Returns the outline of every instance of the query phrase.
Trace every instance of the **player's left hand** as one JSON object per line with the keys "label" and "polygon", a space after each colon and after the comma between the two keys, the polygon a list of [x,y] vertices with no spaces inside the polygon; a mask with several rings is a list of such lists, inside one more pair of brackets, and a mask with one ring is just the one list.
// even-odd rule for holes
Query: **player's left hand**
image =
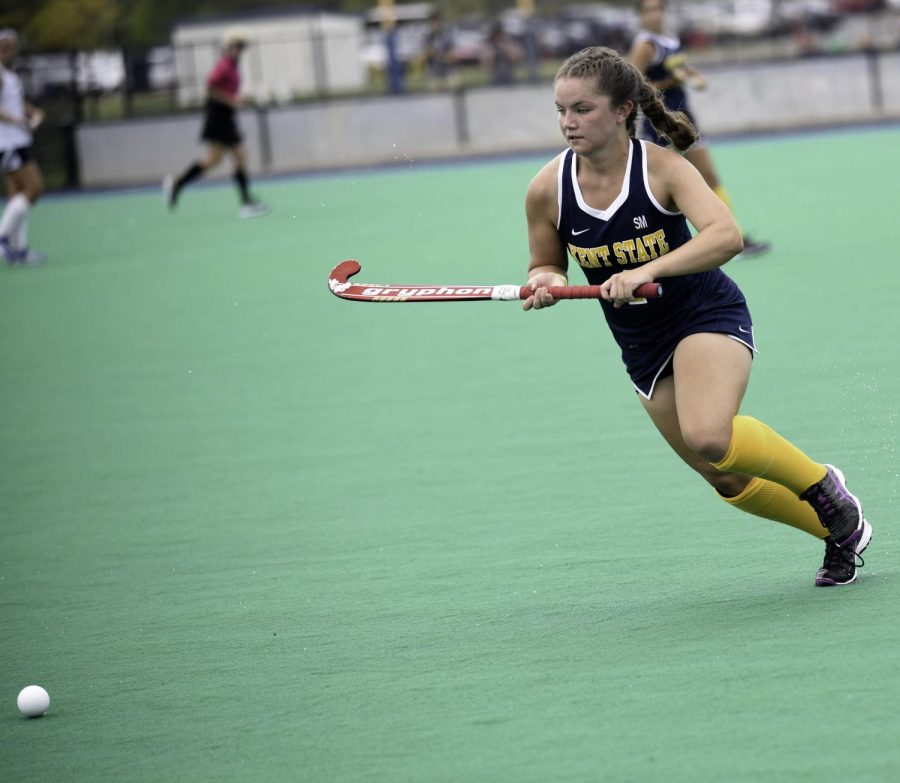
{"label": "player's left hand", "polygon": [[655,282],[654,277],[644,267],[615,274],[601,284],[601,298],[613,303],[614,307],[619,308],[634,300],[633,291],[640,285]]}
{"label": "player's left hand", "polygon": [[30,130],[36,130],[42,123],[45,117],[44,111],[40,109],[37,109],[30,113],[27,119],[27,124]]}
{"label": "player's left hand", "polygon": [[694,90],[702,91],[707,88],[708,84],[705,78],[698,73],[689,75],[685,80],[685,83]]}

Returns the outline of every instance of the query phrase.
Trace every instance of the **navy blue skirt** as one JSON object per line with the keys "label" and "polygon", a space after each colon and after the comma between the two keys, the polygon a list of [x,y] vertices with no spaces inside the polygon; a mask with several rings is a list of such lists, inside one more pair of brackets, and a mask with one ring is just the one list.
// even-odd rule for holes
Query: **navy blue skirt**
{"label": "navy blue skirt", "polygon": [[689,335],[701,333],[722,333],[745,345],[753,354],[756,350],[755,338],[749,310],[745,302],[734,302],[706,310],[683,324],[680,328],[668,334],[663,338],[657,338],[651,345],[622,345],[622,356],[626,369],[637,392],[647,399],[651,399],[656,385],[660,379],[673,374],[673,356],[678,344]]}
{"label": "navy blue skirt", "polygon": [[206,103],[204,122],[201,137],[203,141],[216,143],[228,147],[232,147],[241,143],[242,139],[236,120],[236,112],[232,107],[214,100],[210,100]]}

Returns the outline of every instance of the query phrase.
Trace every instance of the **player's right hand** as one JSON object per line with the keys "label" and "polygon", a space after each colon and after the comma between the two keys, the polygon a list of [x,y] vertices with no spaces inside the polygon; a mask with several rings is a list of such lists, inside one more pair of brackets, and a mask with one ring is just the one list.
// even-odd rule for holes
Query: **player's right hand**
{"label": "player's right hand", "polygon": [[558,301],[551,295],[547,289],[551,286],[560,286],[567,285],[567,280],[560,274],[549,272],[543,272],[535,275],[530,278],[527,284],[535,293],[523,301],[523,310],[527,311],[531,309],[542,309],[554,305]]}

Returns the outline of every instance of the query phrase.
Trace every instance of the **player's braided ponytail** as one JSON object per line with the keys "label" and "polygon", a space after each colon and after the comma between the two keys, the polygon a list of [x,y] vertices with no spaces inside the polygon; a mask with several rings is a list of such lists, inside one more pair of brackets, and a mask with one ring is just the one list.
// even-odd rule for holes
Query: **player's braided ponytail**
{"label": "player's braided ponytail", "polygon": [[[637,103],[647,118],[651,122],[655,129],[669,138],[677,149],[682,151],[688,149],[698,138],[697,132],[685,113],[680,111],[674,112],[667,108],[661,98],[660,93],[647,82],[643,75],[639,74],[640,82]],[[629,127],[630,135],[634,135],[633,127]],[[634,113],[629,119],[633,126]]]}
{"label": "player's braided ponytail", "polygon": [[638,106],[657,130],[668,137],[677,149],[686,151],[696,140],[698,134],[684,112],[671,112],[663,102],[659,94],[646,80],[639,70],[613,50],[605,47],[589,47],[569,57],[559,69],[556,78],[579,78],[594,79],[597,93],[609,96],[612,106],[617,107],[630,100],[636,106],[627,119],[626,126],[629,136],[635,136],[637,110]]}

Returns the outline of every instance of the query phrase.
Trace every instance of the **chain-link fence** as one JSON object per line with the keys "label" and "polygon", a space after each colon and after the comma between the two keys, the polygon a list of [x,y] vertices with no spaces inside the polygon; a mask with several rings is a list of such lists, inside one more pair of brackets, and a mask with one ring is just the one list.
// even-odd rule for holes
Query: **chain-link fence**
{"label": "chain-link fence", "polygon": [[[365,16],[319,13],[267,17],[242,27],[251,42],[242,59],[243,92],[264,107],[341,96],[469,88],[497,82],[488,58],[492,32],[502,26],[512,53],[506,82],[551,79],[561,59],[585,46],[603,44],[626,52],[638,24],[634,9],[599,5],[568,6],[549,17],[526,17],[512,9],[489,21],[446,21],[433,17],[433,6],[425,3],[408,6],[392,31],[384,29],[376,12]],[[72,131],[78,124],[197,110],[205,97],[207,75],[221,53],[227,22],[196,22],[175,27],[170,46],[95,52],[23,53],[18,64],[28,97],[47,112],[47,121],[35,138],[36,152],[50,188],[77,187],[80,181]],[[783,0],[777,3],[717,0],[710,2],[669,4],[670,20],[696,64],[728,64],[859,51],[888,51],[900,48],[900,0],[880,0],[877,10],[854,14],[819,0]]]}

